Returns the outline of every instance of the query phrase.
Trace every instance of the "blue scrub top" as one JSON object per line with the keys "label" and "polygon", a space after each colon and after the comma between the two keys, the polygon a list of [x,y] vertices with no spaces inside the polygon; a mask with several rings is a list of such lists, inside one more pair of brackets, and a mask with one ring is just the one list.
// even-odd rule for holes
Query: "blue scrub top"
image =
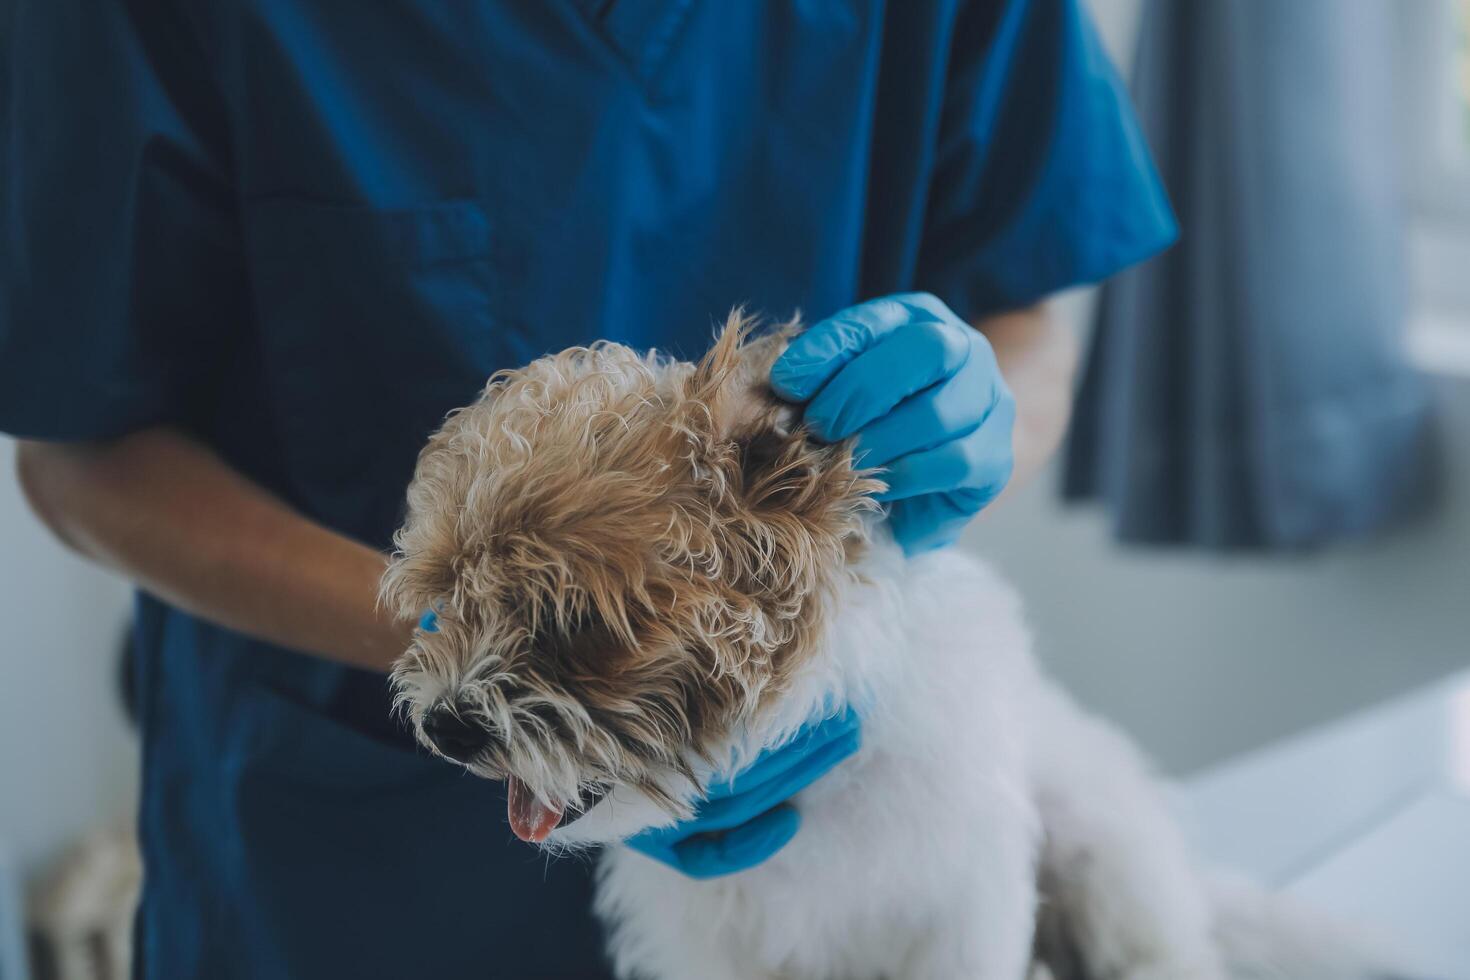
{"label": "blue scrub top", "polygon": [[[1031,302],[1070,284],[1099,279],[1167,245],[1175,228],[1121,84],[1075,0],[964,2],[629,0],[352,0],[21,0],[3,5],[6,76],[0,77],[0,429],[33,439],[98,439],[161,423],[184,427],[313,520],[386,550],[418,450],[449,409],[471,400],[491,371],[601,336],[696,355],[730,306],[813,317],[892,290],[930,289],[970,319]],[[202,621],[145,596],[138,599],[139,681],[145,757],[141,826],[147,870],[138,946],[143,977],[603,977],[585,861],[550,862],[511,838],[500,788],[419,752],[390,717],[384,677],[332,665]]]}

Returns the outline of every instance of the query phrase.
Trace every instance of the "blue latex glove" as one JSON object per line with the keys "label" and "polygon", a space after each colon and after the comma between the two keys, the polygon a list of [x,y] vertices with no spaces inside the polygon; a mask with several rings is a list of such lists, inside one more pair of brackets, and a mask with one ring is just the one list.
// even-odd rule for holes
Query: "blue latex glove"
{"label": "blue latex glove", "polygon": [[959,319],[940,299],[921,292],[876,299],[841,311],[798,335],[771,369],[770,380],[776,394],[787,400],[806,404],[803,415],[813,437],[830,442],[857,436],[853,451],[860,467],[884,467],[888,489],[877,498],[889,503],[889,520],[895,537],[908,555],[953,543],[967,523],[1005,488],[1013,467],[1012,436],[1015,402],[1002,378],[992,348],[982,333]]}
{"label": "blue latex glove", "polygon": [[855,752],[861,743],[858,716],[848,711],[802,728],[788,743],[761,754],[751,765],[728,781],[707,786],[707,796],[691,820],[668,828],[647,831],[627,841],[627,845],[694,878],[710,878],[745,870],[765,861],[788,843],[800,827],[800,813],[786,801]]}

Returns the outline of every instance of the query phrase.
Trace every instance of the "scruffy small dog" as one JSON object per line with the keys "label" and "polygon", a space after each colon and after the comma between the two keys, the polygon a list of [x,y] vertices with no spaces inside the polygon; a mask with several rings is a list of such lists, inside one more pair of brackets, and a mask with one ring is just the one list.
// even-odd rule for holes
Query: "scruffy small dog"
{"label": "scruffy small dog", "polygon": [[1083,713],[1036,669],[1016,595],[987,567],[953,548],[907,560],[888,534],[870,497],[882,475],[855,470],[849,447],[808,441],[793,408],[775,400],[764,379],[794,326],[746,343],[747,326],[735,317],[697,366],[607,343],[569,350],[492,378],[479,402],[452,415],[421,454],[384,594],[403,616],[436,609],[438,631],[419,633],[393,673],[398,695],[421,739],[485,778],[509,780],[509,823],[520,838],[560,850],[607,844],[689,817],[705,782],[739,768],[813,718],[851,704],[864,718],[864,748],[797,797],[804,828],[788,846],[755,870],[699,882],[619,845],[603,851],[597,900],[618,975],[661,980],[787,978],[912,978],[1010,980],[1051,975],[1032,960],[1038,905],[1061,924],[1068,953],[1093,980],[1217,980],[1228,977],[1335,980],[1368,976],[1339,941],[1253,893],[1206,887],[1135,750],[1111,727]]}

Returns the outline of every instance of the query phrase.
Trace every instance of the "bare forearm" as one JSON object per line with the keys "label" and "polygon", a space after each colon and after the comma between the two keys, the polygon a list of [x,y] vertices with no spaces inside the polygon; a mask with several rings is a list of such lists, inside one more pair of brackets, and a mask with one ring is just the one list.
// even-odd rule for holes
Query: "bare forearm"
{"label": "bare forearm", "polygon": [[981,320],[976,326],[985,333],[995,351],[1000,370],[1014,396],[1018,410],[1014,436],[1015,467],[1010,487],[1022,485],[1044,466],[1060,444],[1070,418],[1074,379],[1078,361],[1077,342],[1072,332],[1045,304]]}
{"label": "bare forearm", "polygon": [[23,443],[19,456],[22,481],[33,507],[54,532],[76,550],[129,576],[146,590],[179,607],[226,626],[283,645],[361,667],[384,670],[407,644],[409,625],[391,622],[376,605],[377,585],[386,560],[380,553],[309,521],[237,473],[201,444],[175,431],[154,428],[102,445]]}

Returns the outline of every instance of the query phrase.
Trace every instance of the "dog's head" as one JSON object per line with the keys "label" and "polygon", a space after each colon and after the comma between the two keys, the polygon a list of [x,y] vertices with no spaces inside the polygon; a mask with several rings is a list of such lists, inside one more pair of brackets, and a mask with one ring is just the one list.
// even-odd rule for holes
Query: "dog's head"
{"label": "dog's head", "polygon": [[[746,325],[734,316],[707,356],[697,365],[637,353],[616,343],[575,348],[493,377],[477,403],[452,415],[421,454],[383,594],[402,616],[435,610],[438,630],[418,632],[393,673],[398,696],[422,742],[481,776],[509,780],[509,821],[520,838],[540,842],[561,826],[560,840],[608,839],[688,814],[702,762],[709,763],[780,694],[819,643],[831,598],[864,541],[868,493],[879,486],[854,469],[848,447],[812,443],[766,385],[767,371],[790,335],[789,328],[748,343]],[[611,792],[623,814],[565,827]]]}

